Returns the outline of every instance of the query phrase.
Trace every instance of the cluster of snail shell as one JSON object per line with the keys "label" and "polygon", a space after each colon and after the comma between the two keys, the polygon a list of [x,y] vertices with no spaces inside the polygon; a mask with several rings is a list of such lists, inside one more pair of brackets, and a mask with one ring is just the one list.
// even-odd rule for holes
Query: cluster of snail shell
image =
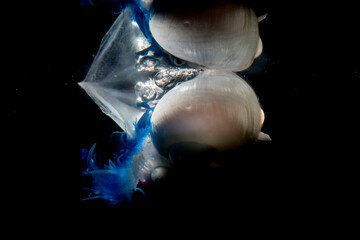
{"label": "cluster of snail shell", "polygon": [[186,148],[193,144],[208,146],[218,151],[226,151],[235,149],[247,142],[254,142],[258,140],[270,140],[269,136],[261,131],[265,116],[257,97],[251,86],[235,72],[240,72],[250,67],[256,57],[262,53],[262,42],[259,36],[258,18],[252,9],[234,1],[211,1],[206,7],[182,10],[171,8],[156,7],[152,13],[149,25],[152,36],[165,51],[179,58],[202,67],[203,71],[194,78],[174,87],[163,96],[154,108],[151,119],[152,126],[151,139],[156,149],[163,155],[168,155],[172,148],[179,146]]}

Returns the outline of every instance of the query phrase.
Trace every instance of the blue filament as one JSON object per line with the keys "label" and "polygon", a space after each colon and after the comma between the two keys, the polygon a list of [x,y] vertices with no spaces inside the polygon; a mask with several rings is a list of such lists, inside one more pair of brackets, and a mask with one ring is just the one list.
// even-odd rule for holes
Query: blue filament
{"label": "blue filament", "polygon": [[135,124],[135,136],[129,139],[125,132],[115,132],[112,137],[116,138],[117,146],[117,151],[113,160],[109,160],[108,164],[103,164],[99,155],[94,153],[96,144],[93,145],[90,150],[83,149],[82,156],[87,168],[84,172],[85,175],[90,175],[92,179],[93,185],[90,190],[91,190],[90,197],[86,198],[87,199],[101,198],[112,204],[117,204],[125,201],[127,202],[131,202],[134,191],[138,190],[137,185],[139,181],[139,177],[137,165],[140,158],[135,161],[135,157],[140,154],[145,144],[145,141],[150,132],[151,126],[150,119],[151,115],[151,111],[147,111],[143,115]]}

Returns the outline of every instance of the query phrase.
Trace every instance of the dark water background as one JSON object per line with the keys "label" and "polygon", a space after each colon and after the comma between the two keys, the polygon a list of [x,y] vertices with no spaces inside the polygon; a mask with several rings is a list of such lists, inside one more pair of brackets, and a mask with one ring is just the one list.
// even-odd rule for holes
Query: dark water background
{"label": "dark water background", "polygon": [[259,26],[268,62],[262,73],[246,77],[258,95],[266,116],[263,131],[272,136],[273,142],[252,145],[231,156],[237,163],[230,168],[201,171],[179,172],[166,182],[150,187],[144,187],[147,197],[145,201],[140,194],[137,206],[110,207],[99,200],[83,201],[84,193],[82,189],[87,183],[81,175],[84,166],[81,159],[81,148],[90,148],[94,142],[104,149],[111,133],[118,128],[92,101],[76,84],[83,80],[104,35],[117,16],[102,2],[80,6],[78,1],[36,3],[28,2],[10,8],[18,21],[6,38],[15,45],[11,60],[14,67],[9,82],[10,101],[5,101],[6,114],[10,116],[11,136],[6,137],[12,145],[4,150],[11,152],[5,160],[10,166],[3,169],[6,174],[4,197],[9,203],[4,206],[13,210],[15,218],[29,222],[36,215],[57,217],[64,213],[71,219],[82,222],[99,215],[104,223],[112,219],[133,219],[149,223],[156,219],[162,219],[166,222],[183,217],[191,222],[204,221],[214,224],[228,220],[237,226],[237,221],[257,219],[273,223],[277,218],[289,225],[296,219],[314,226],[324,219],[343,222],[357,210],[355,195],[359,188],[356,167],[358,160],[356,139],[357,121],[357,95],[353,93],[360,79],[358,26],[354,7],[342,1],[334,5],[311,1],[300,2],[256,1],[256,10],[259,15],[268,12],[268,16]]}

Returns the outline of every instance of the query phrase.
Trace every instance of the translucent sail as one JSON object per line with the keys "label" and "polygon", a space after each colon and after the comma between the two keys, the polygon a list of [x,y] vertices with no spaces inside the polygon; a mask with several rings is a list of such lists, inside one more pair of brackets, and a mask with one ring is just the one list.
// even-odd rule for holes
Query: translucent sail
{"label": "translucent sail", "polygon": [[138,58],[137,53],[149,47],[150,43],[143,34],[138,25],[133,19],[133,10],[128,7],[122,12],[104,37],[98,52],[84,81],[79,84],[96,103],[102,110],[106,114],[112,118],[129,136],[133,136],[135,130],[134,123],[140,118],[144,111],[137,107],[134,86],[139,82],[147,80],[150,76],[148,72],[141,72],[137,70],[136,65]]}

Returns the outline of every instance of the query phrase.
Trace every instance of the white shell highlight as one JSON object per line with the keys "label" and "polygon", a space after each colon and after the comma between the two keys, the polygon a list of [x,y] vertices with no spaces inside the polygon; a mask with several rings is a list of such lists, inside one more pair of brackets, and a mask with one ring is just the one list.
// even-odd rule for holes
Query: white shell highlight
{"label": "white shell highlight", "polygon": [[213,70],[206,70],[194,79],[177,86],[164,95],[155,108],[151,118],[152,126],[151,136],[154,145],[161,154],[166,155],[173,144],[193,143],[210,147],[220,151],[224,151],[236,148],[245,143],[251,141],[255,141],[258,139],[264,116],[256,95],[252,88],[241,78],[236,73]]}
{"label": "white shell highlight", "polygon": [[259,55],[258,45],[262,43],[259,39],[258,20],[253,10],[237,3],[220,1],[216,4],[211,5],[210,7],[192,12],[191,5],[187,12],[167,11],[154,11],[151,17],[150,24],[150,29],[155,40],[167,51],[173,55],[184,60],[213,69],[221,69],[235,71],[241,71],[249,67],[252,63],[256,55]]}

